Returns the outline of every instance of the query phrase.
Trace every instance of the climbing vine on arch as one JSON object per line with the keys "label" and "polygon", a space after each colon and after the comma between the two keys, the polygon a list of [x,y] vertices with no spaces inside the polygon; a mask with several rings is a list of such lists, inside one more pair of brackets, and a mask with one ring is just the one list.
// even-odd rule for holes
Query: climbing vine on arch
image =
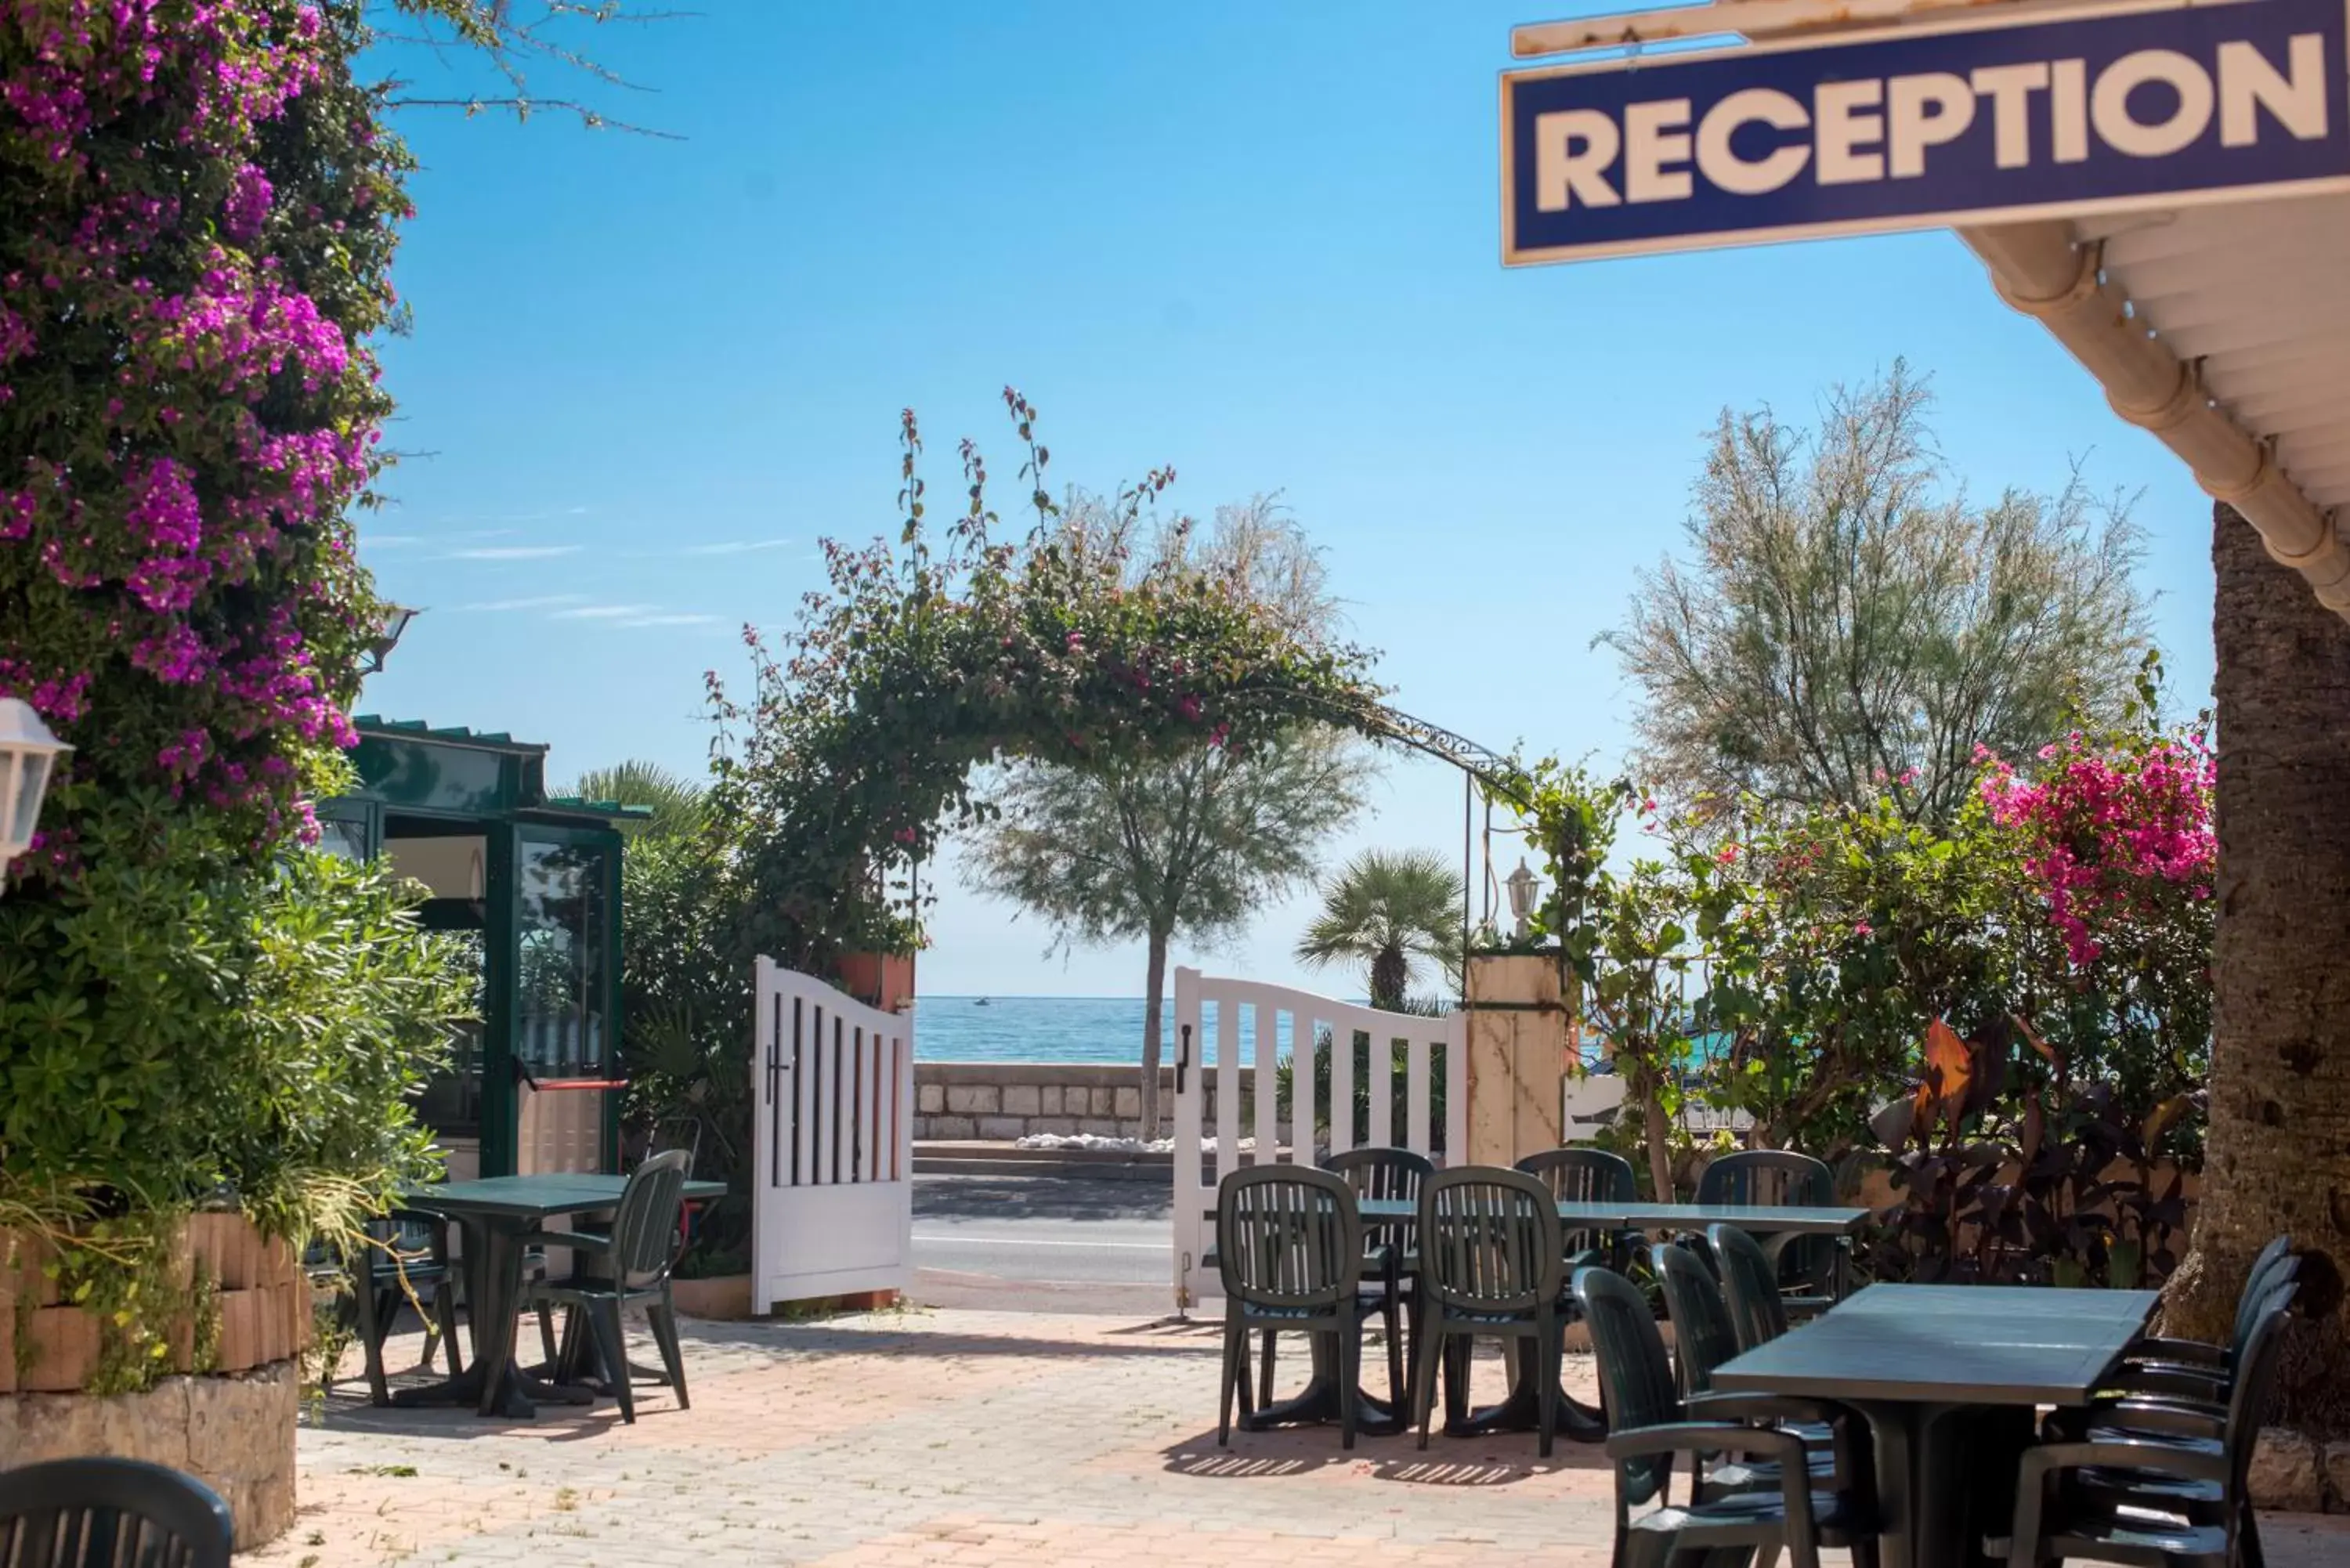
{"label": "climbing vine on arch", "polygon": [[1010,387],[1002,394],[1022,450],[1019,474],[1034,520],[1015,543],[989,503],[989,472],[975,443],[960,443],[961,510],[943,529],[935,527],[913,411],[902,415],[899,536],[858,549],[826,541],[829,587],[806,597],[797,626],[778,649],[748,632],[755,678],[739,699],[711,680],[723,739],[714,768],[714,815],[734,836],[743,951],[823,971],[842,953],[904,937],[903,905],[889,890],[953,828],[985,809],[970,788],[973,770],[1002,755],[1071,764],[1167,753],[1201,745],[1244,747],[1285,726],[1378,711],[1363,650],[1297,640],[1260,607],[1238,601],[1199,576],[1160,569],[1131,581],[1128,567],[1145,509],[1173,482],[1172,469],[1156,470],[1121,494],[1107,526],[1065,518],[1045,488],[1049,452],[1036,438],[1036,410]]}

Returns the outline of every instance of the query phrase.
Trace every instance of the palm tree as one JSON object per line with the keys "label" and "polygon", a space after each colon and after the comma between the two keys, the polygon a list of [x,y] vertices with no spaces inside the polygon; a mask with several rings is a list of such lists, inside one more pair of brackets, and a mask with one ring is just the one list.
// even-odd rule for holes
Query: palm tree
{"label": "palm tree", "polygon": [[2251,1257],[2269,1238],[2289,1233],[2304,1254],[2303,1279],[2323,1278],[2317,1306],[2288,1328],[2273,1420],[2307,1432],[2350,1409],[2350,1336],[2341,1307],[2342,1236],[2350,1225],[2350,1017],[2343,1007],[2345,961],[2313,935],[2350,923],[2350,845],[2337,830],[2350,793],[2350,734],[2340,720],[2350,701],[2350,628],[2314,597],[2298,576],[2272,558],[2255,530],[2230,506],[2215,507],[2215,690],[2220,743],[2214,807],[2220,840],[2205,1187],[2194,1212],[2193,1250],[2169,1279],[2165,1303],[2166,1334],[2225,1335]]}
{"label": "palm tree", "polygon": [[590,802],[651,807],[652,816],[644,832],[652,838],[680,837],[698,830],[706,821],[705,788],[699,783],[681,776],[654,763],[631,759],[608,768],[590,770],[566,789],[556,793],[582,798]]}
{"label": "palm tree", "polygon": [[1318,969],[1335,962],[1365,964],[1367,968],[1369,998],[1375,1008],[1400,1010],[1420,963],[1433,962],[1447,979],[1457,972],[1461,961],[1462,885],[1460,876],[1435,852],[1419,850],[1393,853],[1371,849],[1358,856],[1323,890],[1324,909],[1297,944],[1295,956],[1303,964]]}

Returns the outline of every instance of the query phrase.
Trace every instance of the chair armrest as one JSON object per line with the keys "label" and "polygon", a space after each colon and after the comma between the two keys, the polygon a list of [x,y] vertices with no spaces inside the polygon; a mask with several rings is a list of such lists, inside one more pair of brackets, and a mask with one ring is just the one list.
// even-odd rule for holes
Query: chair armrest
{"label": "chair armrest", "polygon": [[1808,1454],[1802,1438],[1791,1432],[1728,1423],[1681,1421],[1608,1435],[1604,1449],[1610,1459],[1618,1459],[1661,1453],[1731,1453],[1778,1461],[1790,1560],[1796,1563],[1816,1562],[1816,1528],[1813,1511]]}
{"label": "chair armrest", "polygon": [[1851,1421],[1855,1414],[1847,1407],[1831,1403],[1773,1394],[1706,1392],[1690,1396],[1684,1402],[1687,1412],[1693,1420],[1756,1420],[1776,1422],[1803,1422],[1834,1426]]}
{"label": "chair armrest", "polygon": [[1804,1476],[1808,1460],[1801,1438],[1789,1433],[1732,1422],[1689,1421],[1662,1424],[1609,1435],[1605,1441],[1605,1451],[1612,1459],[1665,1453],[1700,1453],[1730,1452],[1756,1458],[1779,1459],[1799,1476]]}
{"label": "chair armrest", "polygon": [[[1874,1450],[1864,1424],[1854,1409],[1837,1403],[1771,1394],[1701,1393],[1685,1399],[1685,1409],[1693,1419],[1728,1418],[1826,1426],[1834,1466],[1832,1484],[1836,1491],[1875,1495]],[[1791,1433],[1801,1443],[1804,1435]]]}
{"label": "chair armrest", "polygon": [[2097,1393],[2166,1398],[2223,1407],[2229,1392],[2229,1380],[2223,1374],[2201,1369],[2142,1367],[2124,1367],[2101,1384]]}
{"label": "chair armrest", "polygon": [[556,1231],[533,1231],[517,1236],[515,1245],[525,1249],[536,1247],[556,1247],[586,1251],[608,1251],[612,1246],[612,1238],[608,1235]]}
{"label": "chair armrest", "polygon": [[2045,1539],[2043,1526],[2050,1476],[2090,1467],[2152,1472],[2189,1480],[2216,1481],[2225,1488],[2233,1472],[2227,1454],[2189,1449],[2156,1440],[2110,1439],[2044,1444],[2027,1449],[2020,1464],[2008,1554],[2010,1563],[2029,1563]]}
{"label": "chair armrest", "polygon": [[2147,1471],[2184,1479],[2228,1483],[2231,1477],[2231,1467],[2227,1454],[2181,1447],[2157,1439],[2107,1439],[2039,1445],[2025,1450],[2019,1476],[2019,1489],[2034,1494],[2048,1476],[2068,1470],[2095,1467]]}
{"label": "chair armrest", "polygon": [[2148,1336],[2134,1342],[2126,1351],[2126,1364],[2166,1362],[2224,1370],[2230,1356],[2227,1347],[2193,1340]]}
{"label": "chair armrest", "polygon": [[2171,1437],[2209,1439],[2224,1438],[2226,1432],[2226,1410],[2199,1408],[2158,1400],[2126,1399],[2095,1404],[2087,1413],[2094,1421]]}

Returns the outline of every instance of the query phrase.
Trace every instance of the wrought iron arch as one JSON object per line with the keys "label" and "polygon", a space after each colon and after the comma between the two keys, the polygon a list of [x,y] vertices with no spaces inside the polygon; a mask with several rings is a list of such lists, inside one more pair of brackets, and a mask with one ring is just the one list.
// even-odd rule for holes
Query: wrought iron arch
{"label": "wrought iron arch", "polygon": [[[1318,701],[1306,703],[1308,714],[1356,731],[1376,743],[1398,745],[1451,765],[1463,775],[1463,832],[1461,947],[1464,961],[1457,982],[1465,1002],[1466,958],[1474,929],[1471,913],[1477,815],[1482,801],[1484,819],[1484,923],[1493,919],[1495,888],[1491,846],[1493,832],[1492,803],[1497,798],[1516,808],[1527,809],[1521,775],[1511,760],[1453,731],[1379,702],[1358,707]],[[1502,828],[1512,834],[1522,829]]]}

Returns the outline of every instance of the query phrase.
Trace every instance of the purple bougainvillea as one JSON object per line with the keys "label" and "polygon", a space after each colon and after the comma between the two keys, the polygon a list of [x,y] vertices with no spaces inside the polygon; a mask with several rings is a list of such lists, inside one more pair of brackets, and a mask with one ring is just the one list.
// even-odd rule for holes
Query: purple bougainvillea
{"label": "purple bougainvillea", "polygon": [[[377,472],[379,427],[388,410],[367,343],[394,306],[386,273],[404,202],[405,151],[375,126],[375,97],[352,82],[348,63],[364,39],[358,0],[0,0],[0,694],[26,698],[75,746],[71,777],[114,793],[150,789],[226,818],[234,841],[255,858],[310,827],[301,796],[332,747],[348,744],[356,662],[380,610],[354,556],[347,514]],[[71,877],[69,859],[33,857],[21,876]]]}

